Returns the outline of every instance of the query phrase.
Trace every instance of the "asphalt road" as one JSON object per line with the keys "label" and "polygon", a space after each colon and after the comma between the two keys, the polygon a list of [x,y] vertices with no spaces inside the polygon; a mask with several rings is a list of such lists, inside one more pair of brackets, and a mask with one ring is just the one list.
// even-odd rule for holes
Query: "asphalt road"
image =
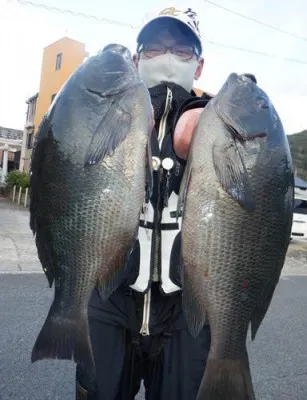
{"label": "asphalt road", "polygon": [[[40,267],[36,257],[34,242],[28,227],[28,211],[11,204],[4,200],[0,200],[0,400],[27,400],[74,400],[74,363],[67,361],[52,361],[46,360],[31,364],[30,357],[32,347],[50,306],[53,296],[53,290],[48,287],[47,280],[40,272]],[[248,345],[252,374],[257,400],[307,400],[307,276],[306,245],[293,243],[291,247],[283,276],[277,289],[271,306],[254,342]],[[144,395],[140,394],[138,400],[144,399]]]}

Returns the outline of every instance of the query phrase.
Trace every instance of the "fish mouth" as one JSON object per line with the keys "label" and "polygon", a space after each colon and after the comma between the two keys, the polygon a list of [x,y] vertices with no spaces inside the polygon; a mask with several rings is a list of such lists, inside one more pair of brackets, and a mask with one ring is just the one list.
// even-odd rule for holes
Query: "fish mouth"
{"label": "fish mouth", "polygon": [[234,73],[229,76],[217,96],[214,97],[212,101],[213,106],[218,116],[224,123],[235,139],[248,142],[258,139],[262,139],[267,137],[270,131],[272,125],[273,111],[269,97],[258,87],[256,77],[252,74],[247,73],[239,75]]}
{"label": "fish mouth", "polygon": [[248,134],[248,136],[245,132],[241,132],[237,130],[233,127],[232,126],[228,126],[228,130],[229,130],[233,137],[241,142],[249,142],[259,138],[265,138],[267,137],[267,133],[264,132],[254,133],[252,135]]}
{"label": "fish mouth", "polygon": [[250,81],[254,82],[256,84],[258,83],[256,78],[255,75],[254,75],[250,73],[245,73],[241,75],[239,75],[239,78],[243,81],[248,81],[246,82]]}
{"label": "fish mouth", "polygon": [[112,92],[108,93],[104,93],[94,89],[90,88],[86,88],[87,91],[92,94],[102,99],[106,99],[111,98],[115,95],[117,95],[124,92],[124,90],[122,90],[122,88],[117,89],[119,90],[115,90]]}
{"label": "fish mouth", "polygon": [[268,135],[268,128],[264,122],[260,120],[267,117],[265,114],[259,114],[259,111],[269,108],[269,104],[263,97],[259,97],[256,101],[256,108],[246,114],[243,106],[239,104],[233,103],[226,109],[222,107],[223,97],[227,102],[228,96],[221,93],[221,101],[217,103],[213,102],[213,106],[218,116],[225,126],[235,139],[248,142],[260,138],[266,138]]}
{"label": "fish mouth", "polygon": [[107,45],[102,49],[102,52],[110,51],[116,53],[117,53],[125,57],[126,59],[131,60],[132,60],[132,58],[130,50],[126,47],[120,44],[116,43],[111,43]]}

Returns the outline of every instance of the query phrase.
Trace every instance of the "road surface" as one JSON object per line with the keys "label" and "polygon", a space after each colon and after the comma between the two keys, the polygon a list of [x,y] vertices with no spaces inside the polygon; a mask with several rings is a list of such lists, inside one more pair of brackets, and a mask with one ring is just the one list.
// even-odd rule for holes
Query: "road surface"
{"label": "road surface", "polygon": [[[28,226],[29,215],[28,210],[0,199],[0,355],[0,400],[74,400],[74,366],[72,362],[60,361],[41,361],[32,365],[30,361],[31,349],[48,311],[53,297],[53,290],[48,288],[47,280],[41,272],[33,239]],[[290,246],[286,266],[269,311],[259,331],[255,341],[248,345],[253,379],[257,400],[307,400],[307,394],[307,263],[306,259],[307,245],[294,241]],[[144,400],[142,391],[136,399]]]}

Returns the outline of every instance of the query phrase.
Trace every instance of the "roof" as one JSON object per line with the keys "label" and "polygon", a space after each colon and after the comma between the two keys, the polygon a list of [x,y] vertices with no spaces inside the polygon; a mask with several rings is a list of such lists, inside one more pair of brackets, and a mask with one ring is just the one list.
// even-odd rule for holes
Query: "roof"
{"label": "roof", "polygon": [[307,189],[307,182],[306,182],[300,178],[296,176],[295,179],[295,187],[302,189]]}
{"label": "roof", "polygon": [[52,46],[57,43],[64,41],[68,41],[80,44],[84,46],[85,46],[85,43],[79,41],[71,38],[67,36],[64,36],[62,37],[48,45],[43,48],[46,49],[51,46]]}
{"label": "roof", "polygon": [[21,130],[14,129],[2,127],[0,125],[0,138],[14,140],[22,140],[23,138],[23,131]]}
{"label": "roof", "polygon": [[34,100],[38,97],[39,93],[37,92],[36,94],[30,97],[26,100],[26,104],[28,104]]}

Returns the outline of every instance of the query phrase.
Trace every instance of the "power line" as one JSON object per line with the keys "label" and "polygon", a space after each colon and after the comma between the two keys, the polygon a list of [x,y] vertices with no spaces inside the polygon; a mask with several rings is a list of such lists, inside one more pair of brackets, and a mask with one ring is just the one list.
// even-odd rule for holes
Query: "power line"
{"label": "power line", "polygon": [[76,17],[79,17],[87,19],[94,20],[98,22],[106,23],[116,25],[133,29],[137,29],[139,27],[138,26],[120,21],[113,20],[88,14],[87,14],[80,12],[75,12],[71,10],[67,9],[58,8],[53,6],[49,6],[44,4],[33,2],[29,0],[9,0],[9,2],[14,3],[18,3],[25,6],[29,5],[37,8],[41,8],[46,10],[49,11],[56,12],[64,14],[69,14]]}
{"label": "power line", "polygon": [[208,40],[207,43],[214,45],[239,51],[254,54],[261,56],[263,56],[274,59],[279,59],[283,61],[287,61],[297,63],[304,65],[307,65],[307,61],[305,61],[297,59],[290,58],[280,57],[277,55],[272,54],[264,52],[251,49],[243,48],[225,44],[218,42]]}
{"label": "power line", "polygon": [[[120,21],[113,20],[79,12],[75,12],[71,10],[67,9],[63,9],[31,1],[32,0],[9,0],[9,2],[14,3],[18,3],[19,5],[26,6],[28,5],[33,7],[45,9],[47,11],[55,12],[63,14],[70,14],[71,16],[78,17],[86,19],[93,20],[100,23],[106,23],[120,26],[129,28],[134,30],[140,28],[139,26],[124,22]],[[212,45],[230,49],[234,50],[266,57],[274,59],[281,59],[281,60],[300,64],[307,65],[307,61],[296,59],[281,57],[277,55],[272,54],[251,49],[238,47],[215,41],[206,40],[204,42]],[[231,12],[233,11],[225,8],[214,3],[212,4]],[[210,3],[212,2],[208,0],[203,0]]]}
{"label": "power line", "polygon": [[285,30],[275,26],[246,15],[226,7],[216,3],[210,0],[202,0],[206,3],[230,13],[231,13],[247,20],[258,24],[277,31],[279,32],[287,35],[307,42],[307,38]]}

